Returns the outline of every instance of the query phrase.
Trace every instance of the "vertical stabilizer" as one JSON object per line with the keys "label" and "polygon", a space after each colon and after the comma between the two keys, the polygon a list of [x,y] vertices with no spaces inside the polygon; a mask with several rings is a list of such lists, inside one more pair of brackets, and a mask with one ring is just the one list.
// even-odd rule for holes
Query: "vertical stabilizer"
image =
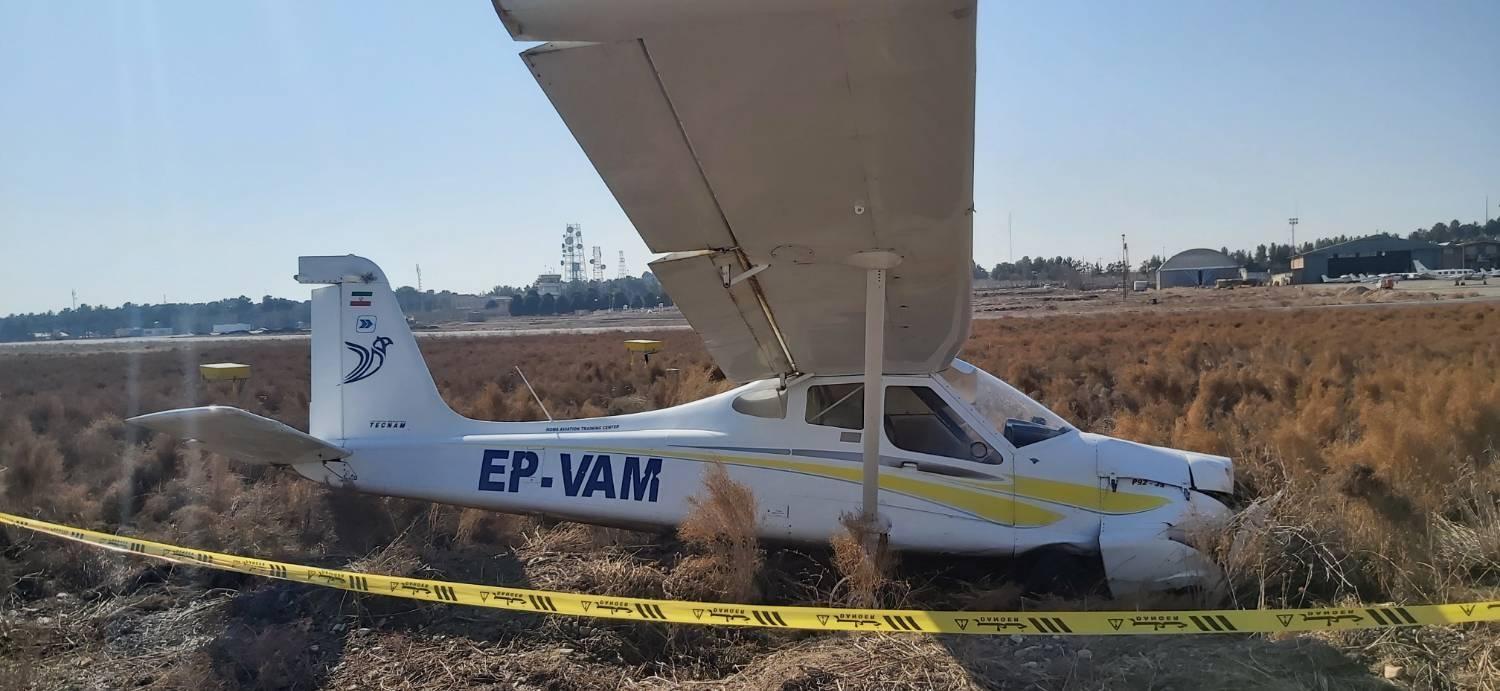
{"label": "vertical stabilizer", "polygon": [[312,392],[309,432],[322,439],[346,439],[385,434],[424,435],[452,433],[461,418],[442,400],[388,281],[378,266],[362,256],[300,257],[298,282],[329,285],[312,291]]}

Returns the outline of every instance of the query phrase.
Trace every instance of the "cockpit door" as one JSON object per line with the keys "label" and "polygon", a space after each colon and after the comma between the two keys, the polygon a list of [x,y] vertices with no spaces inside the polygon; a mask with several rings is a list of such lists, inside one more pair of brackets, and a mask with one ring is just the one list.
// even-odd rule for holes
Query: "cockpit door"
{"label": "cockpit door", "polygon": [[[933,496],[941,496],[951,509],[995,524],[995,530],[983,531],[990,550],[999,541],[1009,550],[1014,548],[1015,503],[1013,498],[1015,453],[1001,436],[988,428],[983,418],[932,379],[890,382],[886,388],[883,446],[886,454],[901,459],[902,467],[920,472],[923,480],[934,483],[939,489]],[[965,525],[961,530],[972,530],[972,525]]]}

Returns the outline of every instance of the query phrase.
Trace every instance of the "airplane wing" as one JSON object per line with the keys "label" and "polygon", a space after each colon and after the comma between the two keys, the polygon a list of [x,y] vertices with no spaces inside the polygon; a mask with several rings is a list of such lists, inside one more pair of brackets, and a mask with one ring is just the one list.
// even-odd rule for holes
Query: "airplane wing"
{"label": "airplane wing", "polygon": [[970,312],[976,0],[493,0],[503,22],[516,40],[559,40],[524,51],[523,59],[652,252],[671,253],[650,266],[729,378],[742,381],[792,373],[849,374],[862,372],[865,272],[846,263],[855,252],[884,249],[901,255],[903,261],[888,273],[885,368],[890,373],[931,373],[947,366],[968,334]]}

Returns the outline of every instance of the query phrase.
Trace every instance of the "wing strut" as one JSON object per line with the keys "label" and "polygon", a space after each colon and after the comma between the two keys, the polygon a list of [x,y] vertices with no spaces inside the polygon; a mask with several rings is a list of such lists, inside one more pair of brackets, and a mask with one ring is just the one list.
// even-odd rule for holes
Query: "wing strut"
{"label": "wing strut", "polygon": [[864,407],[862,520],[871,537],[888,532],[888,527],[879,522],[879,472],[883,419],[884,388],[883,383],[887,270],[895,266],[902,260],[895,252],[876,250],[856,253],[850,257],[849,263],[866,270],[866,295],[864,361]]}
{"label": "wing strut", "polygon": [[862,518],[866,526],[874,527],[878,518],[878,498],[880,443],[883,420],[883,390],[882,383],[883,367],[886,270],[877,268],[867,270],[865,334],[864,392],[863,483]]}

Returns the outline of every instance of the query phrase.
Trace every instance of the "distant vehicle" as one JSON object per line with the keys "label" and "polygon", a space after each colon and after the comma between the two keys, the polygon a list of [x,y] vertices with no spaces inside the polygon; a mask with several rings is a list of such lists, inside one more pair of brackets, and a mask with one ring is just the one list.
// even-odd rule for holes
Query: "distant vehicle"
{"label": "distant vehicle", "polygon": [[223,323],[219,324],[214,324],[211,329],[211,335],[223,335],[239,333],[248,333],[253,329],[252,325],[247,323]]}
{"label": "distant vehicle", "polygon": [[660,410],[590,419],[496,422],[465,419],[443,401],[381,267],[357,255],[301,257],[296,279],[313,288],[309,434],[232,407],[169,410],[130,419],[133,424],[191,439],[244,463],[288,466],[309,479],[356,491],[624,527],[674,528],[689,516],[705,470],[717,463],[754,493],[757,534],[767,539],[827,544],[849,515],[868,515],[893,549],[966,555],[1045,554],[1034,562],[1059,577],[1098,563],[1115,594],[1219,587],[1223,573],[1198,547],[1199,527],[1225,520],[1234,486],[1231,459],[1087,434],[1013,387],[956,357],[971,327],[975,2],[807,0],[795,25],[757,0],[599,3],[497,0],[500,17],[517,41],[544,41],[521,56],[649,247],[668,254],[650,265],[728,379],[748,383],[717,396]]}

